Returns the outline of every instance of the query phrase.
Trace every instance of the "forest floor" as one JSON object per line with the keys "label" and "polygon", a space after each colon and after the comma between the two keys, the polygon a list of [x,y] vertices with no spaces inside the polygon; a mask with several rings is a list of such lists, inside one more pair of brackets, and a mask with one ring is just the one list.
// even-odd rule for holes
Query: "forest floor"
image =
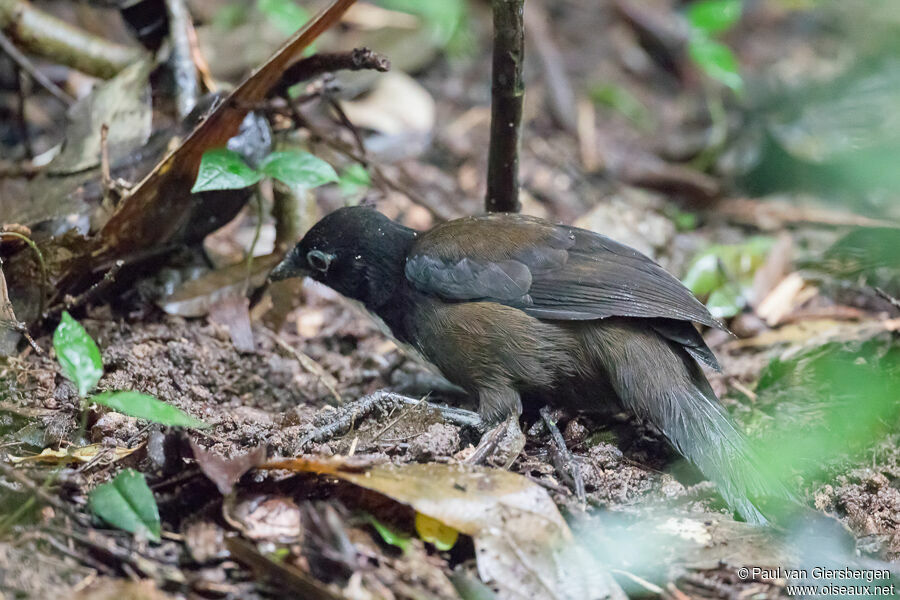
{"label": "forest floor", "polygon": [[[251,471],[225,499],[208,480],[195,447],[231,460],[264,446],[269,457],[311,456],[363,465],[460,464],[472,455],[479,433],[448,421],[427,403],[381,407],[352,419],[351,427],[326,441],[301,444],[307,434],[347,411],[340,407],[378,391],[389,388],[410,397],[474,409],[469,399],[431,389],[435,375],[401,350],[360,310],[329,290],[309,282],[295,289],[297,305],[273,332],[251,305],[253,350],[239,351],[222,320],[171,315],[141,299],[107,299],[79,309],[76,316],[100,348],[105,372],[97,390],[139,390],[212,425],[203,431],[175,430],[96,407],[87,414],[83,439],[81,399],[52,356],[52,331],[43,331],[29,347],[0,363],[0,446],[6,456],[24,457],[46,449],[94,444],[135,450],[121,459],[103,451],[86,463],[56,467],[29,461],[14,467],[38,485],[48,481],[65,509],[51,503],[14,527],[16,538],[0,541],[1,598],[50,598],[76,588],[81,598],[133,597],[258,598],[293,596],[365,598],[465,598],[455,577],[478,579],[471,539],[443,551],[407,532],[402,552],[371,521],[409,530],[409,522],[358,491],[356,484],[306,472]],[[851,226],[897,222],[897,212],[852,211],[815,190],[788,189],[751,193],[726,166],[702,168],[696,158],[711,146],[702,75],[689,65],[667,70],[639,41],[644,21],[613,7],[640,5],[571,0],[557,7],[535,2],[542,33],[529,44],[528,87],[521,159],[524,212],[583,226],[634,246],[681,278],[699,253],[717,244],[748,252],[750,301],[728,324],[734,333],[705,332],[724,369],[706,373],[724,405],[752,439],[819,426],[817,405],[802,369],[827,346],[877,362],[897,350],[898,311],[878,296],[803,271],[800,260],[821,257]],[[789,532],[766,534],[735,520],[711,484],[682,460],[659,433],[623,413],[604,417],[554,411],[567,445],[585,478],[586,504],[579,502],[535,406],[520,421],[526,444],[508,469],[546,491],[581,540],[602,529],[610,544],[647,534],[648,515],[660,516],[660,530],[696,543],[667,548],[649,564],[625,558],[613,575],[632,597],[789,598],[784,577],[740,577],[738,567],[800,554],[806,547]],[[418,133],[372,134],[368,141],[389,172],[455,216],[479,212],[486,176],[490,91],[489,16],[479,4],[470,19],[469,51],[412,67],[413,80],[434,105],[423,149]],[[813,470],[799,468],[788,478],[802,504],[838,519],[855,545],[854,557],[888,562],[900,559],[900,435],[895,423],[847,452],[838,449]],[[728,38],[753,84],[755,75],[805,72],[810,80],[828,81],[843,59],[829,30],[800,30],[797,14],[761,3]],[[164,533],[159,545],[73,517],[67,511],[86,514],[87,493],[125,466],[145,474],[157,500]],[[435,221],[430,212],[396,189],[372,188],[367,194],[381,211],[425,229]],[[11,512],[35,491],[5,471],[0,473],[0,514]],[[737,104],[727,106],[727,140],[713,149],[716,157],[753,125]],[[279,557],[260,567],[229,544],[236,534],[253,542],[258,556]],[[284,563],[322,586],[311,592],[279,570]],[[577,94],[575,105],[559,99],[555,68]],[[256,224],[249,206],[229,231],[253,231]],[[320,214],[344,201],[333,190],[321,191]],[[304,535],[284,541],[278,529],[294,518]],[[759,235],[777,249],[755,254],[745,247]],[[275,501],[283,503],[264,516],[261,506]],[[797,289],[786,291],[790,277],[801,278]],[[208,57],[215,72],[217,51],[209,47]]]}

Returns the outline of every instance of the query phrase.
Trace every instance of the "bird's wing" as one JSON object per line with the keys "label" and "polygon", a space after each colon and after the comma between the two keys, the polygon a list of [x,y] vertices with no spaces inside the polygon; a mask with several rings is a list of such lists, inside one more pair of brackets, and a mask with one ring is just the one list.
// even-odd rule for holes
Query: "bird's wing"
{"label": "bird's wing", "polygon": [[[438,226],[418,239],[410,251],[405,270],[407,278],[417,290],[452,301],[493,301],[518,308],[535,317],[550,320],[586,320],[617,316],[691,321],[718,328],[723,327],[679,281],[646,256],[609,238],[583,229],[555,224],[523,215],[494,214],[451,221]],[[668,338],[678,337],[675,331],[668,331]]]}

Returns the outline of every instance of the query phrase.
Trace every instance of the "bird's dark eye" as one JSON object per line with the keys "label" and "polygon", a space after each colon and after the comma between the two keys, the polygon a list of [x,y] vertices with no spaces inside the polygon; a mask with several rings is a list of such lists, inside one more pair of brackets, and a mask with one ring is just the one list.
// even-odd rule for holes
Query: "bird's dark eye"
{"label": "bird's dark eye", "polygon": [[327,271],[331,262],[335,256],[318,250],[313,250],[307,253],[307,261],[311,268],[324,273]]}

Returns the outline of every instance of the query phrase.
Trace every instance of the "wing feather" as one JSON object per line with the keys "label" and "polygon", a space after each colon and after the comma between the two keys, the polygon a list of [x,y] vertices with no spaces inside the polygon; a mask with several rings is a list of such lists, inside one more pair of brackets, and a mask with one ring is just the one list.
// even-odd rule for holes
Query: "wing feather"
{"label": "wing feather", "polygon": [[406,276],[418,290],[450,300],[490,300],[518,308],[535,317],[550,320],[584,320],[614,317],[660,318],[694,322],[722,328],[701,303],[675,278],[646,256],[629,247],[594,232],[521,215],[495,214],[452,221],[441,225],[419,238],[411,250],[406,267]]}

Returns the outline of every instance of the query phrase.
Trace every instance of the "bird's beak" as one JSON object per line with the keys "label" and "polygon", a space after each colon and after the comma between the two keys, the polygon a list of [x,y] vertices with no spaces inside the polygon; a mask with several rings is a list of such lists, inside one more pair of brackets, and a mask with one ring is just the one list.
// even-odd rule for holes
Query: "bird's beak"
{"label": "bird's beak", "polygon": [[289,253],[289,255],[279,263],[269,274],[268,279],[269,283],[297,277],[302,278],[309,274],[308,270],[302,268],[298,268]]}

